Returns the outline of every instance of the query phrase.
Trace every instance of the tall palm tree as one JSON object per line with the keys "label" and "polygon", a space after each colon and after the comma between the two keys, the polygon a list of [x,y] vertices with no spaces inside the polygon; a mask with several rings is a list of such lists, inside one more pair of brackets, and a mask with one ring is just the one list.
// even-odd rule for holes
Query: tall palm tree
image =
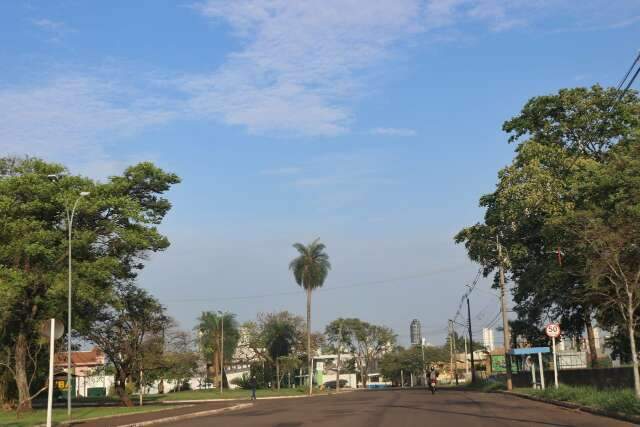
{"label": "tall palm tree", "polygon": [[[220,362],[222,357],[225,362],[231,360],[236,349],[240,336],[239,326],[235,314],[229,313],[222,314],[210,311],[204,311],[198,319],[198,323],[195,328],[200,338],[200,348],[205,359],[211,362],[212,376],[218,379],[222,384],[224,374],[220,369]],[[224,354],[221,354],[221,335],[222,329],[224,332]]]}
{"label": "tall palm tree", "polygon": [[311,294],[314,289],[322,287],[331,267],[329,257],[325,251],[326,247],[318,238],[306,246],[300,243],[296,243],[292,246],[299,252],[299,256],[291,261],[289,267],[293,273],[296,283],[307,291],[307,353],[309,361],[309,394],[312,395],[312,381],[313,360],[311,352]]}

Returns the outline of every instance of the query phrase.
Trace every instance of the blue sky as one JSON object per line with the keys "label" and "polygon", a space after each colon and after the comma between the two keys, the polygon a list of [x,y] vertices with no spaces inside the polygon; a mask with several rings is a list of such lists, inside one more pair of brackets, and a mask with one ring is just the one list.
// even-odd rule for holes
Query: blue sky
{"label": "blue sky", "polygon": [[[509,162],[514,152],[501,131],[502,122],[516,114],[527,99],[565,87],[617,84],[639,47],[640,3],[636,0],[355,0],[119,1],[58,1],[2,2],[0,12],[0,153],[35,155],[67,164],[73,171],[102,179],[137,161],[150,160],[180,175],[184,181],[168,195],[175,205],[162,228],[172,242],[170,250],[152,257],[139,282],[159,297],[183,328],[191,328],[201,310],[226,309],[249,321],[258,312],[286,309],[303,315],[304,299],[286,267],[295,254],[290,244],[320,237],[326,244],[334,266],[324,288],[314,296],[314,330],[338,316],[354,316],[393,327],[405,343],[411,319],[420,318],[428,341],[440,342],[461,295],[477,269],[451,240],[456,231],[483,218],[476,199],[493,188],[498,169]],[[499,308],[486,280],[473,295],[475,330],[490,322]]]}

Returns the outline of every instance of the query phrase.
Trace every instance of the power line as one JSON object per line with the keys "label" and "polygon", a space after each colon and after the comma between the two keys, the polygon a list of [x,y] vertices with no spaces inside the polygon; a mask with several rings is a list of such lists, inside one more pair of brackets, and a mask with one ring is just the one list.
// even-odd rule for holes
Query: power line
{"label": "power line", "polygon": [[624,83],[627,79],[636,65],[640,60],[640,51],[631,66],[623,78],[619,83],[616,90],[620,90]]}
{"label": "power line", "polygon": [[621,100],[632,85],[635,80],[640,73],[640,65],[633,75],[622,92],[620,92],[621,88],[625,85],[625,83],[633,71],[636,66],[640,63],[640,52],[639,52],[628,71],[626,73],[622,80],[619,83],[616,90],[619,92],[611,106],[611,109]]}
{"label": "power line", "polygon": [[[316,292],[338,291],[346,289],[369,286],[392,284],[401,281],[427,277],[443,273],[459,270],[461,266],[451,267],[413,275],[402,276],[394,278],[358,283],[341,286],[327,287],[314,290]],[[271,297],[293,295],[299,295],[301,291],[287,291],[283,292],[270,293],[251,295],[242,295],[227,297],[203,297],[183,298],[171,299],[170,302],[184,303],[204,301],[220,301],[254,299],[268,298]]]}

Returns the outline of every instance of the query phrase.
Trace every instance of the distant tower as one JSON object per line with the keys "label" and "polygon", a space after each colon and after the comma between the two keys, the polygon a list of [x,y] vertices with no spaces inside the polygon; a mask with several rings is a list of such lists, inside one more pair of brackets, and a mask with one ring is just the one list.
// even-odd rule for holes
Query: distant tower
{"label": "distant tower", "polygon": [[486,349],[490,351],[494,351],[495,347],[495,345],[493,329],[485,328],[484,327],[482,331],[483,333],[483,344]]}
{"label": "distant tower", "polygon": [[421,325],[420,321],[417,319],[413,319],[410,325],[410,337],[411,345],[414,346],[418,346],[422,344]]}

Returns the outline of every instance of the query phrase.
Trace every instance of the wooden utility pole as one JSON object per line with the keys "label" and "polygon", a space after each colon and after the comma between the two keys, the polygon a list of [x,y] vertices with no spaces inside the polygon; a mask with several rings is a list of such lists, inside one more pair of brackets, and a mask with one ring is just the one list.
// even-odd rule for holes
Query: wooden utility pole
{"label": "wooden utility pole", "polygon": [[505,295],[505,282],[503,262],[502,251],[502,247],[499,241],[499,237],[496,236],[497,247],[498,251],[499,273],[500,290],[501,306],[503,326],[503,334],[505,354],[505,363],[507,382],[507,390],[512,390],[512,375],[511,370],[510,347],[511,342],[510,331],[508,320],[508,313]]}
{"label": "wooden utility pole", "polygon": [[[468,323],[469,343],[470,352],[471,372],[471,382],[475,384],[475,373],[474,356],[473,347],[472,328],[471,321],[470,304],[469,297],[467,294]],[[466,353],[465,358],[466,360]]]}

